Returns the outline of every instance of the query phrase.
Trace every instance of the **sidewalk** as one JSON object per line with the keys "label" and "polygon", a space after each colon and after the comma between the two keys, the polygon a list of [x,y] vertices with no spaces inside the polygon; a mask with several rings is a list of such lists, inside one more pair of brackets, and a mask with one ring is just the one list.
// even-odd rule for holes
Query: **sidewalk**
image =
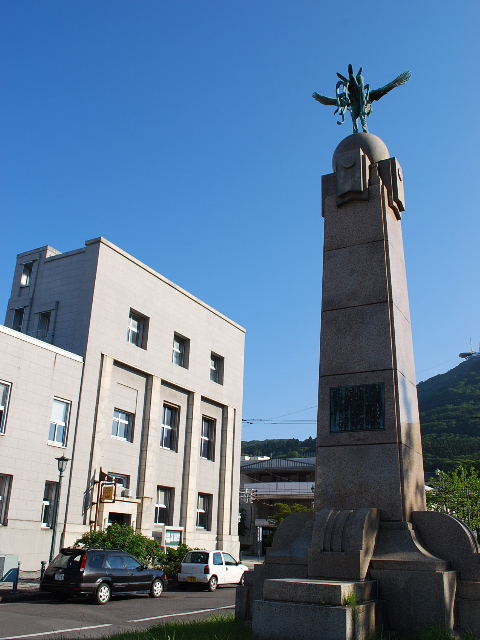
{"label": "sidewalk", "polygon": [[13,583],[4,582],[0,582],[0,603],[15,602],[45,599],[49,597],[49,593],[39,592],[40,575],[40,571],[20,571],[20,574],[16,594],[12,593],[13,587]]}
{"label": "sidewalk", "polygon": [[264,560],[265,560],[265,556],[261,556],[260,560],[259,562],[258,555],[243,555],[242,558],[241,562],[249,568],[249,570],[253,570],[255,564],[263,564]]}

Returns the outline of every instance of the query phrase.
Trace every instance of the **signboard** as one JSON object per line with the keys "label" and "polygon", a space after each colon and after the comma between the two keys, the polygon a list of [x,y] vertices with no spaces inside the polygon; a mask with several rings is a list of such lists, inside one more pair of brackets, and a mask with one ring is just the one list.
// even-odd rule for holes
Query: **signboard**
{"label": "signboard", "polygon": [[113,483],[105,483],[107,482],[101,484],[100,495],[100,502],[105,503],[111,503],[115,502],[116,485]]}
{"label": "signboard", "polygon": [[382,383],[366,385],[330,388],[330,432],[366,431],[384,429],[384,417],[385,413],[384,404],[384,387]]}
{"label": "signboard", "polygon": [[166,529],[165,534],[165,546],[177,546],[181,544],[182,538],[182,530],[172,530]]}

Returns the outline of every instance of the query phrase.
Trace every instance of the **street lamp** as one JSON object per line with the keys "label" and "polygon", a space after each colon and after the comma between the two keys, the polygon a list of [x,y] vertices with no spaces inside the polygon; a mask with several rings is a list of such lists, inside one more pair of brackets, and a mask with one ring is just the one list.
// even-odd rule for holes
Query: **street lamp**
{"label": "street lamp", "polygon": [[60,457],[56,458],[58,466],[59,476],[58,489],[56,493],[53,522],[52,531],[52,537],[49,560],[49,564],[53,560],[54,554],[58,516],[59,504],[60,500],[61,488],[63,475],[67,467],[67,465],[70,459],[63,455]]}

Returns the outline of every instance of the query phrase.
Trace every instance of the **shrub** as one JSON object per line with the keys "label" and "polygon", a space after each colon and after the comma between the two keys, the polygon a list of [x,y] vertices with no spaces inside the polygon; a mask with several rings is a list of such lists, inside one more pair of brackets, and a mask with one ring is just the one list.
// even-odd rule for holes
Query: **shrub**
{"label": "shrub", "polygon": [[163,566],[166,559],[166,555],[156,541],[147,537],[140,533],[136,533],[131,526],[122,526],[117,524],[113,524],[103,531],[95,531],[87,532],[75,542],[75,546],[90,547],[113,549],[120,549],[129,553],[136,557],[143,564],[149,566]]}

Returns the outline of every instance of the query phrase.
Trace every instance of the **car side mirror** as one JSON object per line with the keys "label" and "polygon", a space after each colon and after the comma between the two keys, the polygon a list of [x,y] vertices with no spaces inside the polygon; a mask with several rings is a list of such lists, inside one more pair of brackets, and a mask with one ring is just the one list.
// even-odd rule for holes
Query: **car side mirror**
{"label": "car side mirror", "polygon": [[141,572],[142,571],[146,568],[145,567],[144,565],[140,565],[137,569],[137,571]]}

